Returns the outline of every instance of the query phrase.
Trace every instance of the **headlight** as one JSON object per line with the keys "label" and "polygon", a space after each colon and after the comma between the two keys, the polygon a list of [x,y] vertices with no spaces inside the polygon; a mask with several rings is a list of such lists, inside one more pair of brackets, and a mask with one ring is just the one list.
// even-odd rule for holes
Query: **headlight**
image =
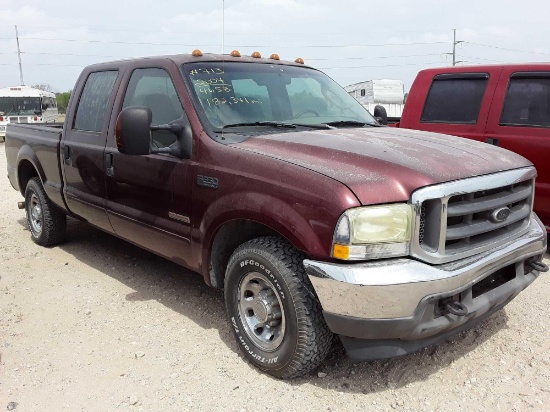
{"label": "headlight", "polygon": [[409,254],[409,244],[411,239],[413,215],[412,206],[407,204],[390,204],[355,208],[346,211],[340,218],[335,229],[332,252],[334,258],[345,260],[356,260],[403,256]]}

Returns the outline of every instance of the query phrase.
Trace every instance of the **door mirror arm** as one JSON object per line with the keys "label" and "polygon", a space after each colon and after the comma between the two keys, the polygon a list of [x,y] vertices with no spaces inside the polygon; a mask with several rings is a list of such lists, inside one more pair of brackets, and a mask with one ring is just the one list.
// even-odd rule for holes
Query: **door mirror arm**
{"label": "door mirror arm", "polygon": [[182,158],[190,158],[192,150],[192,133],[189,121],[185,118],[183,118],[168,124],[160,125],[150,125],[150,131],[157,131],[162,130],[167,131],[177,136],[176,147],[155,148],[151,148],[151,154],[161,153],[168,154]]}

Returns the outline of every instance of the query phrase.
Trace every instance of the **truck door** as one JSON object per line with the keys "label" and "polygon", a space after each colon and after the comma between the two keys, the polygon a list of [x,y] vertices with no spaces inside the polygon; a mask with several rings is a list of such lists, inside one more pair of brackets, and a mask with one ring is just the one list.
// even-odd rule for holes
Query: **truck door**
{"label": "truck door", "polygon": [[543,71],[519,72],[512,67],[504,69],[501,79],[496,92],[485,134],[485,138],[502,147],[517,153],[529,159],[537,168],[536,191],[534,209],[548,229],[550,229],[550,164],[549,160],[550,146],[550,71]]}
{"label": "truck door", "polygon": [[[481,72],[477,73],[467,72],[466,73],[455,72],[437,74],[432,80],[424,100],[419,102],[418,96],[415,102],[411,102],[413,113],[407,118],[415,120],[409,123],[404,118],[400,127],[410,128],[464,137],[475,140],[482,141],[488,111],[498,79],[498,73]],[[423,88],[416,88],[418,93]],[[428,85],[423,84],[424,91]]]}
{"label": "truck door", "polygon": [[[117,235],[187,267],[190,254],[190,185],[187,178],[188,160],[179,158],[166,154],[153,154],[145,156],[133,156],[120,153],[116,148],[115,131],[116,117],[121,110],[130,106],[148,106],[152,111],[152,124],[167,124],[185,115],[172,78],[180,76],[174,63],[159,64],[149,68],[142,64],[138,67],[131,67],[122,83],[128,85],[117,99],[109,133],[105,155],[105,163],[107,178],[107,209],[110,220]],[[176,143],[176,136],[166,131],[152,131],[153,145],[160,147],[166,147]]]}
{"label": "truck door", "polygon": [[113,231],[105,210],[106,200],[104,165],[104,155],[109,117],[107,113],[114,100],[113,91],[117,82],[119,71],[114,68],[88,73],[83,73],[80,89],[75,91],[73,98],[78,99],[78,104],[72,104],[66,119],[75,119],[71,122],[67,121],[64,132],[64,136],[60,147],[62,172],[64,179],[64,185],[63,190],[69,210],[75,214],[85,219],[90,223],[112,233]]}

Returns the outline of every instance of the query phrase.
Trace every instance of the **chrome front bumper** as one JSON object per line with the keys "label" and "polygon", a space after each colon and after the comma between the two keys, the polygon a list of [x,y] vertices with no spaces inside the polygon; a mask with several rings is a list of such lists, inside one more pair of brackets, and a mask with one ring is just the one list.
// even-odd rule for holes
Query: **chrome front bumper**
{"label": "chrome front bumper", "polygon": [[[504,287],[499,287],[479,297],[476,304],[471,303],[471,309],[475,311],[475,316],[468,316],[457,320],[455,315],[442,316],[449,321],[429,334],[434,334],[441,330],[447,330],[453,327],[450,323],[463,324],[499,305],[503,306],[534,280],[540,272],[534,270],[525,270],[527,259],[541,259],[546,250],[547,243],[546,230],[538,218],[533,213],[528,233],[496,249],[456,261],[439,265],[431,265],[409,258],[391,259],[353,264],[340,264],[303,260],[306,271],[322,305],[327,321],[330,316],[344,319],[381,321],[382,325],[389,320],[401,321],[409,324],[407,332],[403,331],[403,336],[388,331],[388,336],[384,336],[383,330],[367,338],[383,338],[418,339],[426,334],[411,334],[410,329],[414,327],[414,322],[420,318],[425,319],[427,308],[433,310],[434,302],[448,297],[457,296],[473,302],[471,291],[472,286],[501,269],[516,270],[513,290],[510,290],[512,283],[507,286],[509,295],[506,301],[495,292]],[[359,333],[354,336],[365,338],[369,334]],[[331,324],[327,322],[333,331],[340,333]]]}

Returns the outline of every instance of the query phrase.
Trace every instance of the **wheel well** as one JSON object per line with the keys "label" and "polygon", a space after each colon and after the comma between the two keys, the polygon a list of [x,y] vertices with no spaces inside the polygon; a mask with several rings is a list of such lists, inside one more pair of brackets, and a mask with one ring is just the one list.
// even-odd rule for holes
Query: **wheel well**
{"label": "wheel well", "polygon": [[40,176],[30,161],[24,160],[20,162],[18,169],[18,180],[20,192],[24,195],[25,191],[27,185],[29,180],[34,177]]}
{"label": "wheel well", "polygon": [[279,233],[269,227],[254,221],[246,220],[233,220],[226,223],[217,231],[210,251],[209,264],[209,275],[212,286],[219,289],[223,289],[224,285],[225,271],[231,255],[236,248],[247,241],[256,238],[266,236],[277,236],[282,237]]}

